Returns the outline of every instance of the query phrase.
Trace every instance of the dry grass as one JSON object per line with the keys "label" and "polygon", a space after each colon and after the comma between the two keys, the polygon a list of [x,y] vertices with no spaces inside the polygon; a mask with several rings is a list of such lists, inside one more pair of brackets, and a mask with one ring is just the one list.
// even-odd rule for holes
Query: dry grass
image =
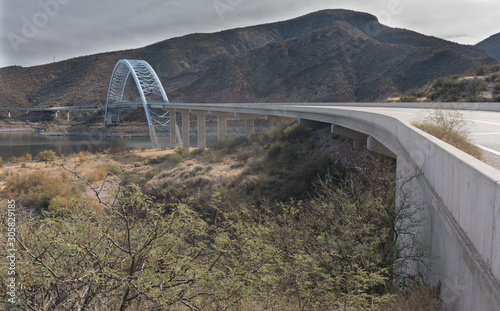
{"label": "dry grass", "polygon": [[412,122],[412,125],[463,151],[476,158],[482,161],[482,150],[471,142],[467,130],[468,122],[459,111],[452,109],[445,109],[440,106],[437,106],[431,115],[427,116],[423,121],[416,122]]}
{"label": "dry grass", "polygon": [[449,311],[444,305],[442,301],[438,298],[439,294],[437,291],[430,288],[426,285],[421,282],[416,282],[405,291],[405,292],[397,294],[395,298],[395,301],[387,305],[383,310],[390,311],[399,311],[403,310],[408,311]]}
{"label": "dry grass", "polygon": [[482,160],[482,150],[471,142],[467,134],[455,131],[449,131],[445,130],[440,126],[436,124],[429,122],[416,122],[411,124],[422,130],[430,134],[459,149],[480,160]]}

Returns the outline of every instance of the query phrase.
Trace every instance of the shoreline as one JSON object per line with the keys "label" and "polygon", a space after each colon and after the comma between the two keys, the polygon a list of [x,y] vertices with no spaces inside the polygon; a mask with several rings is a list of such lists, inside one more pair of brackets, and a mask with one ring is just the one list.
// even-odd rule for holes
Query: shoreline
{"label": "shoreline", "polygon": [[13,127],[10,128],[0,128],[0,133],[35,133],[40,131],[35,128],[24,128],[18,127],[20,128]]}

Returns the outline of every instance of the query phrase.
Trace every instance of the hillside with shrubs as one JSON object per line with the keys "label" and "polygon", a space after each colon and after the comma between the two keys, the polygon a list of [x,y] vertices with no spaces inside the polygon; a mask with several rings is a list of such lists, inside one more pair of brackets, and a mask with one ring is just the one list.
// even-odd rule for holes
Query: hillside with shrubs
{"label": "hillside with shrubs", "polygon": [[351,141],[332,135],[328,129],[314,131],[298,124],[275,128],[264,134],[251,137],[230,137],[205,151],[179,149],[147,157],[137,150],[109,151],[105,154],[76,154],[47,160],[40,155],[14,163],[7,161],[0,171],[0,187],[2,195],[17,200],[19,216],[17,229],[20,269],[19,282],[23,284],[18,307],[26,309],[71,310],[75,309],[106,310],[445,310],[438,298],[439,288],[430,289],[420,283],[423,275],[407,275],[407,265],[424,268],[430,258],[427,248],[414,238],[401,240],[402,233],[413,232],[421,220],[408,192],[396,201],[395,160],[369,152],[353,150]]}
{"label": "hillside with shrubs", "polygon": [[492,66],[483,66],[475,70],[467,72],[461,75],[455,75],[437,79],[421,88],[415,89],[401,95],[397,95],[389,98],[389,101],[411,102],[415,102],[419,101],[424,102],[500,102],[500,63]]}

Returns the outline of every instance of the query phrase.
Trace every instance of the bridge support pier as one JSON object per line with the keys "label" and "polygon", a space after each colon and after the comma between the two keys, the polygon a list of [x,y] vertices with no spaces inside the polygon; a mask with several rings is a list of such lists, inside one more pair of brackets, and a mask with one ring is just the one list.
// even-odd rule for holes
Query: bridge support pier
{"label": "bridge support pier", "polygon": [[55,118],[59,117],[58,116],[58,112],[60,111],[55,111]]}
{"label": "bridge support pier", "polygon": [[198,149],[203,150],[207,149],[206,148],[206,114],[202,112],[203,113],[197,113],[198,125]]}
{"label": "bridge support pier", "polygon": [[67,121],[70,121],[70,113],[68,110],[67,115]]}
{"label": "bridge support pier", "polygon": [[224,140],[227,136],[227,117],[225,116],[219,116],[218,119],[218,141],[220,141]]}
{"label": "bridge support pier", "polygon": [[234,113],[222,112],[211,112],[210,114],[217,117],[217,141],[221,141],[225,139],[227,136],[227,120],[234,115]]}
{"label": "bridge support pier", "polygon": [[11,118],[11,111],[8,111],[8,118]]}
{"label": "bridge support pier", "polygon": [[367,150],[368,150],[393,158],[397,158],[396,154],[395,154],[381,143],[371,136],[368,136],[367,143]]}
{"label": "bridge support pier", "polygon": [[177,125],[177,117],[176,112],[173,108],[172,110],[169,110],[170,118],[170,148],[177,148],[182,146],[182,140],[180,137],[180,133],[179,129]]}
{"label": "bridge support pier", "polygon": [[189,111],[182,111],[182,132],[183,148],[189,150],[190,146],[190,136],[189,130],[190,126],[189,121]]}
{"label": "bridge support pier", "polygon": [[250,136],[254,135],[255,131],[255,120],[253,119],[245,119],[245,135],[246,137],[250,137]]}
{"label": "bridge support pier", "polygon": [[358,150],[366,149],[367,145],[368,134],[367,136],[366,134],[347,128],[338,125],[332,124],[331,128],[331,132],[338,135],[349,138],[353,140],[354,147],[357,151]]}

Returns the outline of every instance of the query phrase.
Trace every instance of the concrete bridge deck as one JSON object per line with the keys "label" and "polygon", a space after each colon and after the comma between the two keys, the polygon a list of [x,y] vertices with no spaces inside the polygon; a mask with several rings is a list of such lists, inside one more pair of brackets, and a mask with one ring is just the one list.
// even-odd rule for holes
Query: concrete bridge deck
{"label": "concrete bridge deck", "polygon": [[[354,104],[166,104],[164,109],[185,113],[192,112],[200,115],[226,112],[241,114],[290,117],[331,124],[332,130],[366,139],[367,149],[377,149],[383,153],[397,157],[398,178],[411,175],[416,177],[407,185],[418,202],[427,205],[422,215],[424,223],[421,229],[422,239],[429,244],[436,259],[428,275],[430,283],[434,285],[440,283],[442,291],[441,297],[448,306],[456,306],[458,310],[477,310],[496,311],[500,309],[500,171],[472,157],[434,137],[412,126],[409,122],[427,113],[424,109],[427,105],[421,107],[417,104],[410,108],[391,107],[391,104],[377,106]],[[487,111],[473,111],[469,105],[462,106],[465,118],[472,121],[472,133],[475,141],[499,152],[500,120],[500,107],[491,106]]]}

